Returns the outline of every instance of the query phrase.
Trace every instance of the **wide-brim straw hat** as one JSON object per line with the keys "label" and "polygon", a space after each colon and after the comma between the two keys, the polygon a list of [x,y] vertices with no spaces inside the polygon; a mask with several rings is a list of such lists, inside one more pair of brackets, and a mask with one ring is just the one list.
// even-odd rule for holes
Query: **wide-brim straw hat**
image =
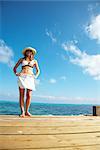
{"label": "wide-brim straw hat", "polygon": [[25,55],[25,52],[28,50],[30,50],[34,53],[32,54],[36,54],[36,49],[31,47],[26,47],[26,48],[22,50],[22,54]]}

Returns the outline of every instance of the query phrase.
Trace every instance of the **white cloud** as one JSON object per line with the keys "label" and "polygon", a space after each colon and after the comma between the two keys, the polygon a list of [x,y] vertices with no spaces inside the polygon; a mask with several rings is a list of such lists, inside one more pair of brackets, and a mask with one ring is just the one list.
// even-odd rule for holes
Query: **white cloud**
{"label": "white cloud", "polygon": [[94,3],[92,3],[88,5],[88,8],[87,8],[90,13],[92,13],[98,9],[99,9],[100,5],[100,3],[98,2]]}
{"label": "white cloud", "polygon": [[94,8],[92,4],[89,4],[88,6],[88,10],[90,13],[93,9]]}
{"label": "white cloud", "polygon": [[66,56],[63,54],[61,54],[61,58],[64,60],[67,60],[68,59],[67,56]]}
{"label": "white cloud", "polygon": [[52,78],[48,81],[51,83],[56,83],[57,82],[56,79]]}
{"label": "white cloud", "polygon": [[89,25],[86,25],[85,30],[87,34],[88,34],[91,39],[96,39],[100,44],[100,14],[99,14],[96,16],[92,17],[91,21],[89,21],[91,22],[87,24]]}
{"label": "white cloud", "polygon": [[10,91],[8,91],[4,92],[0,91],[0,99],[3,100],[10,100],[8,101],[13,100],[14,101],[18,99],[19,98],[17,92],[12,91],[14,92]]}
{"label": "white cloud", "polygon": [[82,54],[78,47],[75,45],[73,41],[69,41],[67,42],[61,44],[63,45],[61,45],[64,50],[72,52],[73,54],[77,56],[81,56]]}
{"label": "white cloud", "polygon": [[66,76],[61,76],[60,79],[62,80],[66,80]]}
{"label": "white cloud", "polygon": [[56,97],[55,96],[45,95],[34,95],[34,97],[43,98],[51,99],[55,99]]}
{"label": "white cloud", "polygon": [[85,52],[83,51],[82,53],[81,51],[72,41],[71,42],[67,42],[62,44],[63,49],[66,51],[68,51],[74,55],[74,57],[70,57],[70,62],[74,64],[79,65],[84,71],[85,72],[87,73],[95,79],[98,80],[100,80],[100,54],[96,55],[89,55]]}
{"label": "white cloud", "polygon": [[92,103],[97,104],[95,103],[99,104],[100,104],[99,100],[100,100],[99,96],[98,98],[92,98],[94,97],[90,98],[82,97],[78,96],[74,97],[60,96],[45,95],[34,95],[34,97],[40,99],[38,100],[42,100],[41,101],[46,99],[48,101],[46,102],[55,103],[60,103],[58,102],[63,103],[68,103],[72,104],[70,103],[74,104],[72,103],[81,104],[90,104]]}
{"label": "white cloud", "polygon": [[[79,97],[81,96],[74,97],[60,96],[46,95],[42,95],[38,94],[38,95],[33,94],[33,98],[32,101],[34,102],[42,102],[47,103],[45,102],[54,103],[67,103],[72,104],[70,103],[74,104],[72,103],[81,104],[85,104],[83,103],[88,104],[88,103],[90,104],[92,103],[97,104],[95,103],[99,104],[100,104],[100,99],[99,97],[95,98],[91,97],[93,98]],[[14,100],[12,101],[17,101],[18,99],[19,98],[17,93],[8,92],[6,93],[0,93],[0,97],[1,101],[2,99],[11,101]],[[35,98],[35,101],[34,100]]]}
{"label": "white cloud", "polygon": [[63,55],[65,54],[56,53],[56,55],[64,60],[67,60],[68,59],[67,56]]}
{"label": "white cloud", "polygon": [[0,39],[0,62],[3,63],[7,64],[8,66],[13,67],[14,64],[13,57],[14,56],[12,48],[11,48],[8,46],[6,44],[3,40]]}
{"label": "white cloud", "polygon": [[54,41],[54,43],[57,42],[57,39],[56,39],[51,31],[48,31],[46,28],[46,36],[47,34],[48,38],[49,36],[53,43]]}
{"label": "white cloud", "polygon": [[76,58],[71,60],[71,62],[80,66],[84,69],[84,71],[88,73],[88,74],[92,76],[96,79],[99,79],[100,81],[100,55],[86,55],[88,54],[84,55],[80,58]]}

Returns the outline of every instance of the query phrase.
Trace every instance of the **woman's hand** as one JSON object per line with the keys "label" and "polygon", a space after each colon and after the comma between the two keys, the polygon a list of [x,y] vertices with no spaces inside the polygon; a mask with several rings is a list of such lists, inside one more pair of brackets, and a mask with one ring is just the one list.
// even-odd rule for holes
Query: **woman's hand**
{"label": "woman's hand", "polygon": [[33,78],[37,79],[38,78],[38,74],[37,74],[33,76],[35,77]]}
{"label": "woman's hand", "polygon": [[16,73],[15,72],[16,76],[21,76],[22,73]]}

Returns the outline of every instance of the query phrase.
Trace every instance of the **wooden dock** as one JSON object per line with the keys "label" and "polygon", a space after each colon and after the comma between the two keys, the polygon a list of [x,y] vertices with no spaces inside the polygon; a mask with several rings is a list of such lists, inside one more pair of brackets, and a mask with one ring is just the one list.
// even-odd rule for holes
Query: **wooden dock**
{"label": "wooden dock", "polygon": [[20,116],[10,115],[0,115],[0,149],[3,150],[100,150],[100,117],[98,116],[34,116],[30,118],[29,117],[23,118],[18,117]]}

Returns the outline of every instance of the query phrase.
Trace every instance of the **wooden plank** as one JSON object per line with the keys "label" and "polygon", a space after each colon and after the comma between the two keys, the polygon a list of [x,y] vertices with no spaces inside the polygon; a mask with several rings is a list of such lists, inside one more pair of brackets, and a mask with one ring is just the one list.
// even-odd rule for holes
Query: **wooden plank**
{"label": "wooden plank", "polygon": [[18,117],[9,117],[11,118],[7,117],[5,118],[4,116],[4,118],[0,116],[0,126],[35,126],[33,127],[38,126],[38,127],[41,126],[47,127],[56,126],[74,126],[78,124],[79,125],[88,125],[86,126],[90,125],[88,126],[98,125],[99,127],[100,121],[100,116],[99,118],[97,117],[85,117],[81,116],[83,117],[78,116],[76,117],[77,116],[72,117],[74,116],[67,117],[69,116],[63,117],[58,117],[60,118],[53,117],[53,118],[49,116],[50,117],[45,118],[47,117],[42,118],[44,117],[40,117],[26,118],[21,118],[17,116]]}
{"label": "wooden plank", "polygon": [[3,150],[5,149],[10,150],[14,149],[15,150],[28,150],[28,149],[32,150],[36,149],[47,150],[79,150],[99,150],[100,148],[100,117],[84,116],[52,116],[34,116],[31,118],[19,118],[19,116],[2,116],[1,114],[0,119],[0,149]]}
{"label": "wooden plank", "polygon": [[21,148],[29,148],[33,149],[40,148],[53,148],[60,147],[58,148],[63,147],[80,146],[85,145],[85,146],[97,144],[97,146],[100,142],[100,133],[88,133],[86,134],[70,134],[54,135],[27,135],[29,136],[25,135],[1,135],[0,138],[0,145],[1,145],[0,149],[5,149],[3,148],[7,149],[7,148],[11,149],[18,148],[16,149]]}
{"label": "wooden plank", "polygon": [[37,127],[39,126],[35,127],[26,126],[22,127],[24,126],[12,126],[14,127],[10,126],[4,126],[0,127],[0,135],[3,134],[7,135],[8,134],[12,135],[16,134],[16,135],[20,134],[27,135],[33,134],[34,135],[40,134],[44,135],[49,134],[68,134],[75,133],[73,134],[80,133],[92,133],[90,132],[95,133],[93,132],[97,133],[95,132],[99,133],[100,131],[100,125],[98,126],[94,125],[96,126],[85,126],[81,125],[81,126],[78,125],[73,127],[69,127],[63,126],[65,127],[60,126],[56,127],[57,126],[49,127]]}
{"label": "wooden plank", "polygon": [[23,148],[19,149],[21,148],[15,149],[17,148],[11,149],[6,148],[8,149],[1,149],[4,150],[100,150],[100,145],[94,145],[82,146],[84,145],[80,146],[68,147],[66,147],[60,148],[62,147],[58,148],[57,147],[55,148],[45,148],[47,149],[43,148],[44,149],[40,148],[32,149],[28,148],[26,149],[27,148],[21,149]]}
{"label": "wooden plank", "polygon": [[41,123],[43,122],[39,123],[41,122],[37,123],[39,122],[4,122],[0,123],[0,126],[16,126],[23,127],[21,126],[25,127],[26,126],[35,127],[39,126],[37,127],[46,127],[44,128],[51,127],[60,127],[58,126],[65,127],[73,127],[78,125],[81,126],[81,125],[86,126],[99,126],[100,125],[100,121],[98,122],[99,121],[95,122],[90,122],[92,121],[87,122],[83,121],[84,122],[77,122],[79,123],[75,122],[52,122],[51,121],[47,122]]}

